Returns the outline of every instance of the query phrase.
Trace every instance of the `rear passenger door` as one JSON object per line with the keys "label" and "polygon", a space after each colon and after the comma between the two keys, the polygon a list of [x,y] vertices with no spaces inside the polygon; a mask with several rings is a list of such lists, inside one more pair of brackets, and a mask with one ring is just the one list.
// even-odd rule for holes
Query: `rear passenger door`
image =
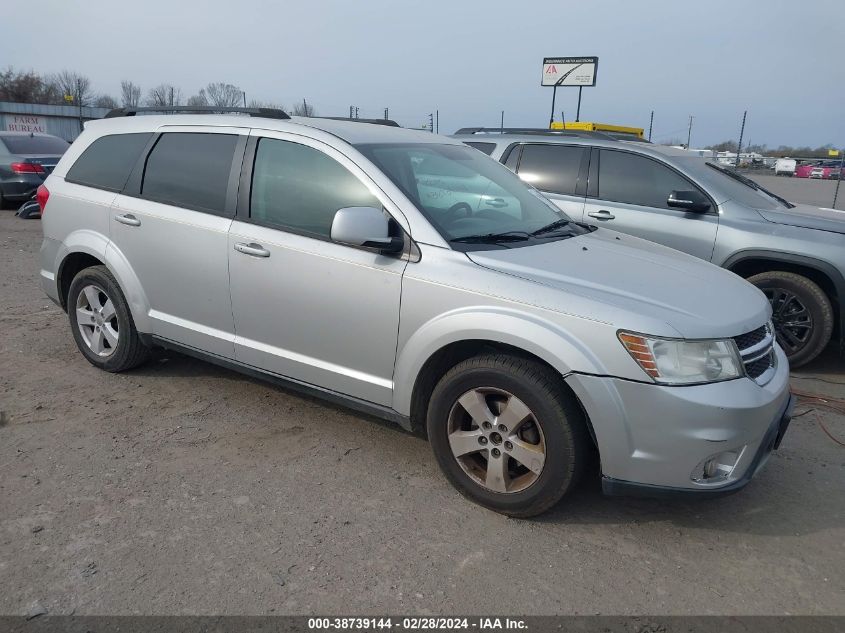
{"label": "rear passenger door", "polygon": [[118,195],[112,206],[110,228],[111,246],[116,255],[125,258],[136,275],[146,297],[128,297],[129,301],[148,304],[153,335],[230,359],[234,354],[234,327],[229,289],[228,260],[228,231],[235,213],[238,178],[248,131],[240,128],[174,127],[157,135],[148,154],[139,161],[122,194]]}
{"label": "rear passenger door", "polygon": [[588,198],[586,203],[584,221],[591,224],[623,232],[668,246],[709,261],[712,256],[718,225],[718,214],[715,202],[708,212],[693,212],[667,206],[667,199],[672,191],[697,190],[707,197],[704,191],[671,167],[653,158],[632,152],[593,148],[590,170]]}
{"label": "rear passenger door", "polygon": [[[540,190],[571,218],[580,222],[582,216],[585,199],[589,148],[576,145],[527,143],[512,149],[506,160],[505,164],[515,170],[522,180]],[[513,156],[513,151],[522,152],[517,156]]]}

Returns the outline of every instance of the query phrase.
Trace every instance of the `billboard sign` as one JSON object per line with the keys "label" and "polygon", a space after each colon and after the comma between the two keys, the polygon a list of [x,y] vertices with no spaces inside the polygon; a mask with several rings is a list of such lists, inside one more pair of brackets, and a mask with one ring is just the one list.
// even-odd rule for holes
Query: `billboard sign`
{"label": "billboard sign", "polygon": [[598,61],[598,57],[549,57],[543,59],[542,86],[575,86],[579,87],[588,86],[595,86]]}

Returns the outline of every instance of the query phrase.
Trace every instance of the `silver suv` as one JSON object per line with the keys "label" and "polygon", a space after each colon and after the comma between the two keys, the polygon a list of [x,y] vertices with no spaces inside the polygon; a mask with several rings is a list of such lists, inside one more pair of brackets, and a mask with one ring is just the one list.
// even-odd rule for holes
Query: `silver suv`
{"label": "silver suv", "polygon": [[574,131],[556,133],[524,130],[501,134],[499,129],[465,128],[453,136],[499,160],[551,199],[573,219],[655,241],[719,265],[749,280],[766,294],[773,307],[773,320],[778,339],[794,368],[813,360],[835,335],[843,349],[845,327],[842,299],[845,295],[845,222],[842,212],[790,203],[727,167],[682,150],[640,142],[617,140],[604,134]]}
{"label": "silver suv", "polygon": [[169,348],[287,385],[426,433],[443,472],[461,493],[482,505],[512,516],[531,516],[548,509],[573,487],[593,455],[599,456],[606,493],[715,495],[733,492],[748,482],[779,442],[789,421],[788,361],[772,335],[770,306],[761,292],[733,274],[672,249],[572,220],[507,169],[454,139],[380,125],[263,113],[263,117],[200,115],[114,117],[89,123],[40,190],[44,234],[40,274],[45,292],[68,312],[71,333],[86,360],[105,371],[125,371],[144,361],[153,346]]}

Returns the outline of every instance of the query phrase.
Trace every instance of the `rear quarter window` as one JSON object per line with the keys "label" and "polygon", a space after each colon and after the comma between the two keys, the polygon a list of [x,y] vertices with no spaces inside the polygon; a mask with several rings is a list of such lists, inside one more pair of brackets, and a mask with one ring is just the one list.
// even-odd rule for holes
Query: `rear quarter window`
{"label": "rear quarter window", "polygon": [[146,145],[152,137],[152,133],[135,133],[104,136],[94,141],[80,156],[70,168],[64,180],[69,182],[117,192],[122,190],[132,170]]}
{"label": "rear quarter window", "polygon": [[69,143],[60,138],[51,136],[4,136],[0,138],[11,154],[31,154],[35,155],[42,154],[62,155],[69,147]]}
{"label": "rear quarter window", "polygon": [[495,143],[477,142],[465,142],[465,144],[474,148],[490,156],[496,147]]}

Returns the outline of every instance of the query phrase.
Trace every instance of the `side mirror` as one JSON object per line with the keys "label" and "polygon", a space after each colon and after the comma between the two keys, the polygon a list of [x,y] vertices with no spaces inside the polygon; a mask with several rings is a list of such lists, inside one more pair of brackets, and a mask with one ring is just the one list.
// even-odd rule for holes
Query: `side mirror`
{"label": "side mirror", "polygon": [[667,200],[667,204],[669,207],[682,209],[694,212],[707,212],[711,207],[710,200],[699,191],[695,190],[676,190],[671,192]]}
{"label": "side mirror", "polygon": [[390,235],[390,222],[383,210],[372,207],[346,207],[338,210],[334,217],[331,228],[331,237],[333,241],[349,245],[368,249],[384,253],[394,253],[401,252],[404,246],[404,238]]}

